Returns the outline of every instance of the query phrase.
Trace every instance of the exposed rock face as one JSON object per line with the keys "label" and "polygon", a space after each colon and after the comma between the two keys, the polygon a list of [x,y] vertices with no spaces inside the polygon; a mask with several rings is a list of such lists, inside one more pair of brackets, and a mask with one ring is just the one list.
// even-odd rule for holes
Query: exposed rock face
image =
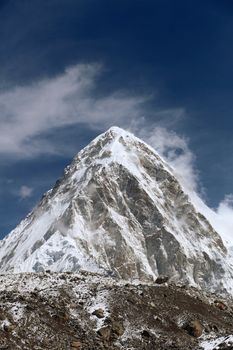
{"label": "exposed rock face", "polygon": [[155,151],[133,135],[118,128],[112,128],[101,135],[79,153],[70,166],[66,168],[63,178],[57,182],[54,188],[46,194],[35,210],[0,244],[0,271],[43,271],[47,269],[54,271],[76,271],[83,269],[102,272],[129,280],[139,279],[144,281],[153,279],[160,275],[168,276],[171,281],[181,281],[214,290],[222,291],[226,289],[231,292],[230,278],[232,273],[226,261],[226,250],[220,237],[205,218],[197,212],[167,164],[161,159]]}

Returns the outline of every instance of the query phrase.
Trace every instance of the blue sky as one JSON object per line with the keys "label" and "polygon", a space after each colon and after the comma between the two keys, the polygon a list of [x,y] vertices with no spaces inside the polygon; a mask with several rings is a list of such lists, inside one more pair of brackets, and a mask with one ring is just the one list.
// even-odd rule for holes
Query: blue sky
{"label": "blue sky", "polygon": [[31,209],[38,201],[43,193],[51,187],[75,154],[94,137],[112,125],[128,128],[145,139],[150,139],[161,152],[173,161],[175,156],[181,154],[182,169],[190,169],[187,176],[192,177],[209,206],[217,208],[225,196],[232,193],[233,149],[232,131],[233,125],[233,64],[233,3],[229,0],[198,0],[194,1],[174,0],[148,1],[108,0],[45,0],[0,0],[0,220],[0,238],[9,232]]}

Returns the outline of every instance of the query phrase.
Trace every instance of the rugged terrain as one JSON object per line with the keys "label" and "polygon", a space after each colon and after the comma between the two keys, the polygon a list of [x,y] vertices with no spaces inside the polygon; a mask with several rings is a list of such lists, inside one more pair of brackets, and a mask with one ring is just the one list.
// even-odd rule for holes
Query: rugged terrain
{"label": "rugged terrain", "polygon": [[228,253],[219,234],[215,231],[206,218],[197,211],[170,168],[153,149],[131,134],[121,129],[114,127],[98,137],[79,153],[65,170],[64,176],[58,181],[53,189],[44,195],[40,203],[28,217],[0,243],[0,272],[42,272],[49,268],[53,272],[86,270],[104,273],[131,281],[151,281],[160,275],[166,275],[175,282],[180,281],[189,285],[199,286],[208,290],[232,293],[232,270],[228,257]]}
{"label": "rugged terrain", "polygon": [[59,350],[80,349],[91,350],[110,349],[146,350],[175,349],[186,350],[204,349],[233,349],[233,305],[231,301],[217,298],[214,294],[203,293],[194,288],[188,288],[183,285],[177,286],[171,283],[131,284],[125,281],[86,272],[76,273],[48,273],[31,273],[0,276],[0,349],[42,350],[53,349]]}

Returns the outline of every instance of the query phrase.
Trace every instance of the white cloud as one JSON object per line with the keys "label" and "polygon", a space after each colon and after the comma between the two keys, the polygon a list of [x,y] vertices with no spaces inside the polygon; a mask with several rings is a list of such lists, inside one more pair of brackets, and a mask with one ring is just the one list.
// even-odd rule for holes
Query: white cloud
{"label": "white cloud", "polygon": [[216,229],[223,234],[226,241],[228,241],[231,246],[233,246],[233,196],[231,193],[230,195],[226,195],[224,199],[219,205],[217,209],[218,220],[217,223]]}
{"label": "white cloud", "polygon": [[56,152],[55,146],[50,143],[48,139],[41,142],[39,136],[58,127],[63,127],[81,123],[87,123],[90,127],[103,129],[108,127],[112,124],[118,124],[125,120],[140,117],[140,106],[146,99],[146,97],[130,96],[125,93],[119,92],[100,98],[94,98],[93,91],[95,87],[97,74],[100,74],[101,69],[100,65],[81,65],[81,64],[68,69],[61,75],[54,78],[42,80],[29,86],[22,86],[0,93],[0,154],[10,154],[16,156],[29,156],[45,152],[47,153]]}
{"label": "white cloud", "polygon": [[24,185],[22,186],[21,186],[18,192],[18,195],[22,200],[27,198],[31,197],[31,196],[33,192],[33,188],[31,187],[29,187],[25,185]]}
{"label": "white cloud", "polygon": [[[166,128],[158,126],[143,127],[142,125],[137,125],[134,129],[136,134],[143,139],[155,149],[171,167],[173,167],[177,177],[181,180],[186,189],[190,191],[196,191],[200,190],[197,168],[196,170],[195,166],[195,157],[193,153],[190,149],[188,145],[188,139],[179,135],[173,131],[170,131]],[[171,117],[173,114],[171,110],[171,112]]]}

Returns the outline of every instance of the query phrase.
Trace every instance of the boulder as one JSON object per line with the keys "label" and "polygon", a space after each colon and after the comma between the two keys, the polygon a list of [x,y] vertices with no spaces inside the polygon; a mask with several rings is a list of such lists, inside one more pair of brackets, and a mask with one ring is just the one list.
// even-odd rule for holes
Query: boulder
{"label": "boulder", "polygon": [[184,329],[192,336],[197,338],[201,336],[203,332],[203,327],[199,320],[194,320],[185,324]]}
{"label": "boulder", "polygon": [[107,326],[100,328],[98,331],[98,333],[103,339],[108,340],[110,339],[111,333],[111,328],[108,326]]}
{"label": "boulder", "polygon": [[118,321],[114,321],[112,324],[112,332],[118,336],[122,336],[124,333],[124,328],[123,323]]}
{"label": "boulder", "polygon": [[101,308],[97,309],[91,314],[94,315],[99,318],[104,318],[104,310]]}
{"label": "boulder", "polygon": [[79,340],[75,340],[77,341],[72,341],[71,344],[71,348],[73,349],[77,349],[77,350],[81,349],[82,344],[81,343]]}
{"label": "boulder", "polygon": [[226,310],[227,308],[227,307],[222,301],[216,300],[214,302],[215,306],[221,310]]}
{"label": "boulder", "polygon": [[156,280],[155,281],[156,284],[163,284],[167,282],[168,282],[169,278],[168,276],[158,276]]}

